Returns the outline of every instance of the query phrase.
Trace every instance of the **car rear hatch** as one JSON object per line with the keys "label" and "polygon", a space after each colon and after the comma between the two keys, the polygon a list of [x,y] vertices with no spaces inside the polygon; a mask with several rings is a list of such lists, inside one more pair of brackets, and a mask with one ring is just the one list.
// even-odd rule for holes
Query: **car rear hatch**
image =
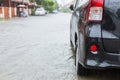
{"label": "car rear hatch", "polygon": [[104,12],[102,24],[102,37],[104,49],[106,52],[116,54],[120,54],[120,0],[104,0]]}

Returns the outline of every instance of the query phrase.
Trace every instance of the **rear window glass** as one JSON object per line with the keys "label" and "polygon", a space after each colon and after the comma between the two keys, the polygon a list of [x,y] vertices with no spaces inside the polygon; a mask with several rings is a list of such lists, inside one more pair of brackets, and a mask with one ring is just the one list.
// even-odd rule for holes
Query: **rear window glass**
{"label": "rear window glass", "polygon": [[110,9],[117,11],[115,10],[120,9],[120,0],[105,0],[105,6],[106,4],[108,8],[112,8]]}
{"label": "rear window glass", "polygon": [[113,15],[120,17],[120,0],[105,0],[105,5],[107,10],[108,8],[110,12],[113,13],[115,14]]}

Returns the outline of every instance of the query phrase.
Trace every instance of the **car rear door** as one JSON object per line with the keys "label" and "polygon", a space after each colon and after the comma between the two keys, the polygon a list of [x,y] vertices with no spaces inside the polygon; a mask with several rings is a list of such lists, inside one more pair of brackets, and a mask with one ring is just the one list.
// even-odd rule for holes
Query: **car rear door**
{"label": "car rear door", "polygon": [[102,38],[103,42],[104,50],[107,52],[111,53],[120,54],[120,0],[104,0],[105,4],[104,2],[104,14],[102,24],[102,37],[103,39]]}

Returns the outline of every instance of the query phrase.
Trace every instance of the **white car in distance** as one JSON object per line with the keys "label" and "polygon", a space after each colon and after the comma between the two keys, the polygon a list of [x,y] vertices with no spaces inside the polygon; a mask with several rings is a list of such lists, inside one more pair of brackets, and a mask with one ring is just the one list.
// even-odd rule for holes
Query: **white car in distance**
{"label": "white car in distance", "polygon": [[38,16],[43,16],[47,14],[47,12],[43,7],[41,8],[37,8],[35,12],[35,15]]}

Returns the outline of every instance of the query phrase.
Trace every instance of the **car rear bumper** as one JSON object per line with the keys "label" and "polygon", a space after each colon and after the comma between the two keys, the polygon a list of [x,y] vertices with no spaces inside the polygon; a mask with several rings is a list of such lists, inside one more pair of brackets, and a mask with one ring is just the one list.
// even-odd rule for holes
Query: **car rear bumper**
{"label": "car rear bumper", "polygon": [[[97,68],[95,69],[100,68],[100,69],[103,68],[101,69],[110,68],[120,68],[120,53],[110,53],[105,51],[104,48],[103,44],[102,43],[102,39],[100,38],[90,38],[85,41],[88,41],[86,42],[90,44],[87,44],[86,45],[86,54],[84,66],[87,68]],[[96,54],[94,54],[94,53],[90,51],[89,46],[92,44],[97,44],[98,45],[98,49]]]}
{"label": "car rear bumper", "polygon": [[[83,65],[87,68],[92,69],[104,69],[115,68],[120,69],[120,64],[116,64],[116,62],[114,63],[115,62],[110,62],[106,60],[101,62],[96,61],[98,60],[87,59],[85,65]],[[119,63],[119,62],[118,61],[118,63]]]}
{"label": "car rear bumper", "polygon": [[[86,27],[85,31],[86,29],[85,42],[85,53],[83,57],[85,56],[84,60],[80,61],[81,63],[82,61],[83,66],[87,68],[99,69],[114,68],[120,68],[120,53],[114,53],[106,52],[104,48],[103,39],[101,32],[102,31],[101,28],[101,24],[99,23],[92,25],[91,24],[86,26]],[[97,51],[98,52],[94,54],[94,53],[90,51],[90,45],[93,45],[91,44],[96,44],[98,48]],[[106,36],[103,37],[105,38],[108,36],[104,37]]]}

